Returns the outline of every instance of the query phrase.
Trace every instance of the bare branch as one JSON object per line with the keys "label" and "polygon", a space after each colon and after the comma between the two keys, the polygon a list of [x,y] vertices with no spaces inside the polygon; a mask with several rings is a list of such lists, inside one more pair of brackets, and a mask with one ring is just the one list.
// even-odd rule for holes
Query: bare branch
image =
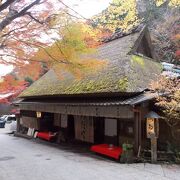
{"label": "bare branch", "polygon": [[[42,46],[31,42],[24,41],[19,39],[13,38],[14,39],[27,45],[32,47],[36,47],[42,49],[50,58],[58,63],[68,64],[72,64],[72,63],[67,61],[54,58],[52,54],[47,51],[49,50],[45,50],[47,49]],[[27,60],[28,62],[28,59]]]}
{"label": "bare branch", "polygon": [[29,5],[19,12],[19,13],[15,16],[20,17],[26,14],[26,12],[34,6],[40,3],[41,0],[35,0],[34,2]]}
{"label": "bare branch", "polygon": [[7,8],[8,6],[14,2],[16,1],[14,0],[8,0],[1,5],[0,6],[0,12]]}
{"label": "bare branch", "polygon": [[[35,59],[31,59],[20,57],[17,58],[20,60],[21,60],[25,62],[25,61],[32,62],[30,61],[37,62],[43,62],[44,64],[44,61],[39,60]],[[10,57],[16,59],[17,57],[15,55],[9,54],[0,54],[0,57],[4,57],[2,56],[6,57],[4,56]],[[3,59],[3,61],[1,58],[1,61],[5,62],[4,63],[8,62],[8,64],[11,64],[11,62],[7,61]],[[12,64],[14,64],[13,61]]]}
{"label": "bare branch", "polygon": [[32,19],[38,23],[43,25],[45,22],[41,21],[36,18],[29,12],[27,12],[26,15],[27,15]]}
{"label": "bare branch", "polygon": [[1,38],[3,38],[10,35],[12,33],[23,28],[27,27],[32,21],[29,21],[28,23],[20,27],[13,29],[6,33],[1,36]]}
{"label": "bare branch", "polygon": [[9,11],[8,15],[0,22],[0,32],[8,25],[14,20],[17,18],[18,18],[25,15],[29,9],[30,9],[34,6],[40,3],[41,0],[35,0],[34,2],[27,6],[22,10],[19,12],[16,11],[10,8]]}

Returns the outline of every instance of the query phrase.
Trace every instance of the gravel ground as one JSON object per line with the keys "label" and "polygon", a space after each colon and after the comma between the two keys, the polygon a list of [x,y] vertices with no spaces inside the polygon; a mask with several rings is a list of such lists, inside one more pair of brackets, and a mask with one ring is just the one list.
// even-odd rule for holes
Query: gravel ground
{"label": "gravel ground", "polygon": [[17,137],[7,134],[5,129],[0,129],[0,180],[73,180],[97,180],[112,180],[116,179],[131,180],[137,179],[138,180],[164,180],[171,179],[180,180],[180,166],[176,165],[158,165],[140,163],[138,164],[122,164],[118,163],[88,152],[84,151],[76,150],[71,147],[59,146],[55,146],[51,144],[40,141],[34,140],[29,140]]}

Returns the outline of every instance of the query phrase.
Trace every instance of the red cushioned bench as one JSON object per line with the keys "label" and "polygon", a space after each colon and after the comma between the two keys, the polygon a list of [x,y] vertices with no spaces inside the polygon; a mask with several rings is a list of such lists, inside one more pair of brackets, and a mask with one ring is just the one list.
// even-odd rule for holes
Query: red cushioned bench
{"label": "red cushioned bench", "polygon": [[121,147],[116,146],[112,146],[112,147],[107,144],[98,144],[100,145],[95,145],[91,146],[91,151],[101,154],[102,154],[115,159],[118,160],[120,157],[122,153],[122,151],[123,151]]}
{"label": "red cushioned bench", "polygon": [[55,137],[57,133],[49,132],[39,132],[37,133],[37,137],[38,137],[42,139],[46,139],[44,140],[50,141]]}

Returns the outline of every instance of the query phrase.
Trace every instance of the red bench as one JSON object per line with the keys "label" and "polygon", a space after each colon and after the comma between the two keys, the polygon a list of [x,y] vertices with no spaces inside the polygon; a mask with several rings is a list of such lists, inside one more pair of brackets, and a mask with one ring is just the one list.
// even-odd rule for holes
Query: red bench
{"label": "red bench", "polygon": [[118,160],[120,157],[123,151],[121,147],[115,146],[111,146],[107,144],[98,144],[100,145],[95,145],[91,146],[91,151],[101,154],[105,155]]}
{"label": "red bench", "polygon": [[46,139],[44,140],[50,141],[55,137],[57,133],[49,132],[39,132],[37,133],[37,137],[38,137],[42,139]]}

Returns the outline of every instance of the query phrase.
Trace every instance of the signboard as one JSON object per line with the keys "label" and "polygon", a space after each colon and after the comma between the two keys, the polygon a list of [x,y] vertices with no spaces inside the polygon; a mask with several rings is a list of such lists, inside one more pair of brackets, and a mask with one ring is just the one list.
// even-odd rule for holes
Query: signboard
{"label": "signboard", "polygon": [[146,127],[147,132],[147,136],[148,138],[157,137],[159,133],[157,132],[159,132],[158,119],[151,118],[147,118]]}
{"label": "signboard", "polygon": [[153,136],[154,134],[155,136],[155,120],[152,118],[147,118],[147,127],[146,125],[147,131],[147,137],[149,138]]}

